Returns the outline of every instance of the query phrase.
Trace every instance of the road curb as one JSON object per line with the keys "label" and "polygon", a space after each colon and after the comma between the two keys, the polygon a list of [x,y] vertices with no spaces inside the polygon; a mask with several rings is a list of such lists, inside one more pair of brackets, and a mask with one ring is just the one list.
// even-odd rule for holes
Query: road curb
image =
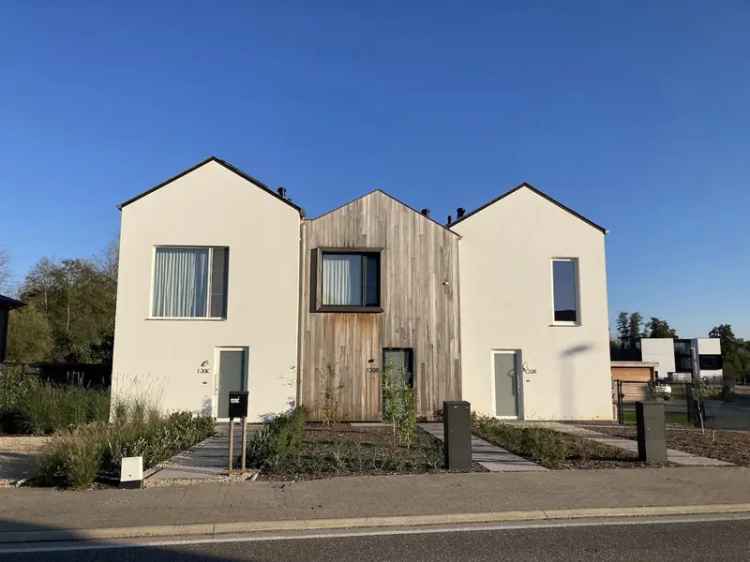
{"label": "road curb", "polygon": [[482,523],[495,523],[529,521],[653,517],[750,513],[750,503],[683,506],[659,506],[512,511],[475,513],[368,517],[351,518],[237,522],[123,527],[113,528],[30,531],[0,531],[0,544],[14,543],[149,538],[176,536],[209,536],[244,533],[329,530],[336,529],[402,527]]}

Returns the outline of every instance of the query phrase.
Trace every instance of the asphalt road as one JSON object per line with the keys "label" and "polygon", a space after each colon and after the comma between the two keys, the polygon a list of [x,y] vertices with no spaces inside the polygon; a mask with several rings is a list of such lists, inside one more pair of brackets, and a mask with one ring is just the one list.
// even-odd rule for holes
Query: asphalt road
{"label": "asphalt road", "polygon": [[3,562],[88,561],[122,562],[127,561],[171,562],[222,561],[364,561],[406,560],[410,561],[507,560],[515,562],[532,561],[565,561],[586,560],[609,561],[746,561],[750,559],[750,520],[657,524],[630,524],[544,527],[483,530],[441,530],[400,534],[372,534],[365,536],[324,537],[269,540],[224,539],[220,542],[139,547],[99,548],[58,552],[0,553]]}

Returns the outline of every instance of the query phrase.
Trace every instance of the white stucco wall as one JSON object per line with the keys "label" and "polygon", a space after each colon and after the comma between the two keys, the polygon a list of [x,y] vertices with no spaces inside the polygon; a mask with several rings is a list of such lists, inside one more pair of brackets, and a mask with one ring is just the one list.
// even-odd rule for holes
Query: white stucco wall
{"label": "white stucco wall", "polygon": [[[489,415],[493,413],[491,350],[520,350],[525,373],[522,377],[523,415],[526,419],[612,419],[605,243],[604,233],[524,187],[460,222],[453,229],[462,236],[460,243],[461,343],[462,353],[462,397],[471,403],[473,410]],[[579,268],[580,326],[553,326],[551,259],[556,257],[577,258]]]}
{"label": "white stucco wall", "polygon": [[[226,346],[249,347],[250,420],[257,420],[265,415],[286,410],[296,397],[299,254],[300,217],[296,210],[218,163],[211,161],[186,175],[123,208],[122,213],[112,392],[115,400],[132,396],[145,397],[165,411],[183,410],[210,413],[218,382],[215,376],[216,348]],[[154,245],[229,246],[227,319],[223,320],[149,320]],[[207,373],[198,372],[204,360],[207,364]]]}
{"label": "white stucco wall", "polygon": [[657,378],[665,378],[671,373],[675,373],[674,339],[670,338],[643,338],[640,340],[641,346],[641,356],[643,361],[650,362],[656,362],[660,365],[657,368]]}

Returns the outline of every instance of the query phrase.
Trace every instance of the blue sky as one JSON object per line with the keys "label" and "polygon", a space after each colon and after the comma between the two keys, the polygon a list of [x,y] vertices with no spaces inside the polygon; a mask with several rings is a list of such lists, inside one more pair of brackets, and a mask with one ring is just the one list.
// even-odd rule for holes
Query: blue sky
{"label": "blue sky", "polygon": [[102,2],[90,3],[6,2],[0,24],[0,246],[9,250],[17,282],[41,256],[61,258],[94,255],[116,236],[119,217],[114,205],[214,153],[273,185],[284,185],[312,216],[378,186],[442,219],[459,206],[471,209],[525,180],[608,228],[608,271],[611,318],[622,309],[667,319],[685,336],[701,335],[717,323],[731,323],[739,336],[750,337],[750,236],[750,2],[421,3],[243,2],[238,4]]}

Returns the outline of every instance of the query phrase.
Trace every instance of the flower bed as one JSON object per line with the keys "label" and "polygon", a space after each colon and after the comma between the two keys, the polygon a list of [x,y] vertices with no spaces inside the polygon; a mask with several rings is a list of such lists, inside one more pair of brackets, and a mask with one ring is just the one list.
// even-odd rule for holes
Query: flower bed
{"label": "flower bed", "polygon": [[114,422],[110,424],[99,422],[83,425],[76,428],[55,433],[43,452],[39,464],[35,482],[42,485],[81,488],[89,487],[98,477],[109,474],[119,476],[121,458],[131,456],[142,456],[145,470],[198,443],[213,434],[213,419],[206,417],[194,417],[190,412],[180,412],[164,417],[154,410],[148,411],[143,406],[136,404],[128,408],[118,405]]}

